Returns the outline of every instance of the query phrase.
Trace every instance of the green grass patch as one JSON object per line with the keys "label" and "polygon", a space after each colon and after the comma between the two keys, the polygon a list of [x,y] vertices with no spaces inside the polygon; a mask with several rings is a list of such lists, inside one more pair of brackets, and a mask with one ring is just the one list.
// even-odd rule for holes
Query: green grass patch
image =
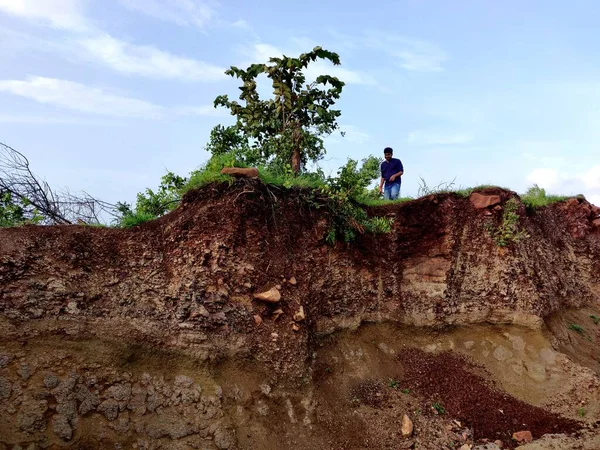
{"label": "green grass patch", "polygon": [[568,197],[564,196],[552,195],[548,195],[544,189],[537,186],[538,185],[534,185],[528,189],[525,194],[521,195],[521,200],[524,205],[529,209],[534,209],[542,207],[558,202],[566,200]]}
{"label": "green grass patch", "polygon": [[382,206],[386,205],[404,203],[415,199],[411,197],[402,197],[396,200],[386,200],[382,198],[375,199],[375,198],[365,196],[357,198],[357,200],[361,205],[371,207]]}
{"label": "green grass patch", "polygon": [[600,317],[597,316],[593,314],[589,316],[596,325],[599,323],[600,323]]}
{"label": "green grass patch", "polygon": [[120,225],[123,228],[130,228],[141,224],[147,222],[156,218],[157,217],[153,215],[148,213],[131,213],[133,214],[126,215],[121,218]]}
{"label": "green grass patch", "polygon": [[580,334],[583,334],[584,332],[584,328],[580,325],[573,323],[571,323],[568,328],[569,329],[574,331]]}

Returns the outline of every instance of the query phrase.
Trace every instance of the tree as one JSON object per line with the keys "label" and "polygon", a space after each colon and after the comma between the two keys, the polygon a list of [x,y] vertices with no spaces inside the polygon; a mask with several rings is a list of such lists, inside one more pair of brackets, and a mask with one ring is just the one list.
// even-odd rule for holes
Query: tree
{"label": "tree", "polygon": [[72,194],[68,189],[58,190],[53,189],[47,182],[41,179],[32,172],[27,158],[20,152],[7,145],[0,143],[0,192],[9,203],[18,206],[22,210],[21,214],[26,221],[47,224],[69,224],[78,222],[89,223],[100,223],[103,215],[116,216],[117,212],[114,205],[99,200],[84,192],[79,195]]}
{"label": "tree", "polygon": [[23,207],[13,200],[13,195],[9,192],[4,192],[0,191],[0,227],[6,227],[17,226],[26,222],[26,219]]}
{"label": "tree", "polygon": [[[298,174],[306,162],[319,160],[325,152],[323,139],[339,128],[337,120],[342,111],[332,108],[342,91],[344,83],[334,76],[320,75],[311,84],[306,84],[306,78],[303,72],[310,64],[318,59],[327,60],[336,65],[340,64],[339,55],[316,46],[311,52],[305,53],[296,58],[284,56],[280,58],[271,58],[267,64],[253,64],[245,70],[233,66],[224,73],[242,80],[240,99],[243,103],[229,100],[227,95],[218,96],[214,102],[215,107],[220,106],[227,107],[236,118],[236,126],[218,130],[215,137],[228,138],[237,145],[242,145],[235,139],[241,135],[265,161],[274,158],[290,164],[294,174]],[[274,97],[268,100],[261,100],[257,91],[257,78],[264,74],[271,81]]]}

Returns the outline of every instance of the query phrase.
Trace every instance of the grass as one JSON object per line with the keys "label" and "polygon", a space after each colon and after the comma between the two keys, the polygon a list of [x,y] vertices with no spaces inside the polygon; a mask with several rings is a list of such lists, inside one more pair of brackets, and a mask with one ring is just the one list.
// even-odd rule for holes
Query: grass
{"label": "grass", "polygon": [[396,200],[387,200],[380,198],[377,199],[369,197],[361,197],[357,200],[361,205],[371,207],[402,203],[414,200],[414,198],[410,197],[402,197]]}
{"label": "grass", "polygon": [[600,323],[600,317],[597,316],[593,314],[589,316],[596,325],[599,323]]}
{"label": "grass", "polygon": [[549,205],[558,202],[566,200],[568,197],[564,196],[552,195],[547,195],[545,189],[541,188],[536,185],[534,185],[528,189],[525,194],[521,195],[521,200],[524,205],[529,209],[534,209]]}
{"label": "grass", "polygon": [[580,417],[584,417],[586,414],[586,413],[585,409],[581,407],[582,408],[578,408],[577,413]]}
{"label": "grass", "polygon": [[148,213],[136,213],[124,216],[121,220],[120,226],[124,228],[130,228],[141,224],[147,222],[156,218],[157,217],[153,215]]}
{"label": "grass", "polygon": [[388,387],[392,388],[393,389],[399,389],[400,385],[399,381],[398,381],[394,379],[389,379],[387,383]]}
{"label": "grass", "polygon": [[573,323],[571,323],[568,328],[569,329],[574,331],[580,334],[583,334],[584,332],[584,328],[581,326],[577,324]]}
{"label": "grass", "polygon": [[446,411],[444,407],[439,403],[435,402],[437,403],[433,403],[432,408],[437,411],[438,414],[442,415],[446,413]]}

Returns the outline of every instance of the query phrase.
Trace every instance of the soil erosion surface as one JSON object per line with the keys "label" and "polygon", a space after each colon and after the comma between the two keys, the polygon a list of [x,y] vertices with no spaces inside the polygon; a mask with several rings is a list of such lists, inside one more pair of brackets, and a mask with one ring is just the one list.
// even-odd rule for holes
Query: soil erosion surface
{"label": "soil erosion surface", "polygon": [[[533,210],[524,207],[516,193],[491,187],[465,197],[443,193],[404,203],[370,208],[368,214],[394,218],[392,233],[377,236],[361,235],[354,244],[330,246],[323,241],[329,227],[328,212],[309,191],[277,188],[252,181],[240,181],[232,185],[210,185],[187,194],[178,209],[160,219],[129,230],[80,226],[0,228],[0,450],[77,448],[166,449],[491,449],[521,447],[527,449],[600,449],[600,209],[579,197]],[[518,206],[516,228],[506,229],[507,202]]]}

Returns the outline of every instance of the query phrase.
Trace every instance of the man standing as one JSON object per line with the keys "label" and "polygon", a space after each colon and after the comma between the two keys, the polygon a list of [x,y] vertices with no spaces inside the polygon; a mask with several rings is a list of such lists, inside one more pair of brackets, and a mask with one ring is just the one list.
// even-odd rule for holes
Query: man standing
{"label": "man standing", "polygon": [[403,174],[403,166],[400,160],[392,157],[393,153],[393,149],[387,146],[384,150],[385,161],[381,162],[381,177],[379,189],[379,193],[381,193],[385,182],[384,199],[389,200],[396,200],[399,196],[401,184],[401,177]]}

